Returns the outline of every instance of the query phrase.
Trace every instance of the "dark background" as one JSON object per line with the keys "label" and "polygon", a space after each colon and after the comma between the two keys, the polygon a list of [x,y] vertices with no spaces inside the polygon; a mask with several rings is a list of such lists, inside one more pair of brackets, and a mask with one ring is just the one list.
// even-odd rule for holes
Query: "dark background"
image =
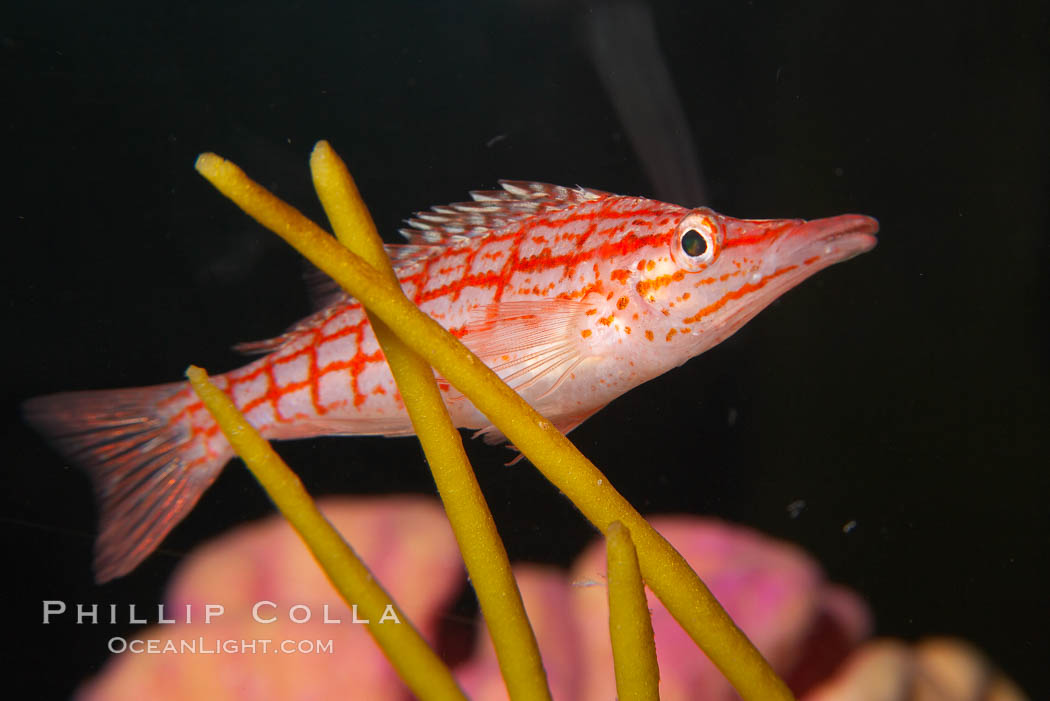
{"label": "dark background", "polygon": [[[1047,16],[1044,4],[802,2],[650,3],[661,51],[635,60],[664,62],[696,147],[664,162],[700,163],[710,207],[738,217],[811,217],[858,211],[878,217],[883,228],[875,251],[822,273],[788,294],[722,346],[625,396],[572,434],[576,443],[641,511],[713,514],[800,544],[821,561],[832,578],[861,592],[876,612],[877,633],[911,640],[934,634],[961,636],[980,646],[1036,698],[1047,698],[1048,606],[1048,387]],[[214,150],[321,222],[306,163],[313,142],[326,137],[348,162],[382,232],[394,241],[401,218],[513,177],[657,196],[584,40],[598,5],[535,1],[511,3],[217,3],[13,3],[0,20],[4,142],[2,212],[6,324],[2,509],[8,639],[22,650],[8,662],[42,697],[64,696],[106,660],[105,641],[127,626],[40,626],[43,599],[155,606],[179,557],[210,536],[273,511],[261,491],[235,462],[155,556],[128,577],[96,588],[89,568],[95,516],[88,482],[21,423],[17,405],[27,397],[56,391],[156,384],[178,378],[191,361],[218,373],[242,362],[230,345],[273,335],[309,311],[297,255],[234,208],[192,170],[198,152]],[[513,559],[566,563],[594,535],[591,527],[526,463],[505,469],[506,451],[471,441],[468,448]],[[313,493],[433,492],[418,446],[411,439],[315,439],[279,446]],[[658,116],[668,110],[623,75],[611,80]],[[615,37],[629,58],[641,44],[628,34]],[[796,519],[786,507],[805,500]]]}

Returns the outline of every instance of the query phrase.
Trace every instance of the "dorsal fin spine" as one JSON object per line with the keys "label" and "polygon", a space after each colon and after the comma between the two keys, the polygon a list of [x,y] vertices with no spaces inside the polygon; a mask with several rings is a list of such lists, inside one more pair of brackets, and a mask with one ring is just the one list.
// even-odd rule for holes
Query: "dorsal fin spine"
{"label": "dorsal fin spine", "polygon": [[[610,196],[607,192],[582,188],[571,188],[543,183],[524,181],[499,180],[502,190],[469,192],[473,201],[434,206],[428,211],[417,212],[400,231],[412,246],[442,244],[449,240],[458,241],[466,238],[483,236],[502,228],[511,223],[539,213],[559,210],[588,201]],[[400,260],[405,252],[402,248]]]}

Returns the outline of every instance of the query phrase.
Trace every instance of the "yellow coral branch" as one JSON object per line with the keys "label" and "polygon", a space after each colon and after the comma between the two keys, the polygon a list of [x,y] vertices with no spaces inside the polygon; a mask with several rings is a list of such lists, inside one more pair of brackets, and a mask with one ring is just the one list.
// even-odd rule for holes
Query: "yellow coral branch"
{"label": "yellow coral branch", "polygon": [[[235,450],[312,552],[347,605],[356,605],[362,617],[369,620],[368,630],[406,684],[418,698],[436,701],[467,701],[448,668],[408,620],[352,549],[319,511],[300,481],[271,447],[246,420],[228,396],[211,382],[203,369],[191,366],[186,373],[195,391],[208,409]],[[391,619],[381,622],[390,604],[400,624]]]}
{"label": "yellow coral branch", "polygon": [[[439,391],[430,365],[404,344],[381,320],[367,312],[427,459],[473,585],[496,652],[502,675],[511,700],[543,700],[551,698],[540,654],[510,567],[509,560],[482,492]],[[316,189],[338,240],[384,275],[391,284],[398,283],[373,222],[344,163],[325,141],[318,142],[311,156],[311,169]]]}
{"label": "yellow coral branch", "polygon": [[608,526],[606,533],[609,622],[618,700],[623,701],[659,701],[658,685],[659,677],[653,630],[635,549],[628,529],[616,520]]}
{"label": "yellow coral branch", "polygon": [[743,633],[736,626],[681,555],[611,486],[606,478],[551,423],[538,414],[461,343],[408,300],[399,289],[359,257],[347,250],[303,215],[246,176],[237,166],[209,152],[197,159],[196,169],[225,195],[256,220],[279,235],[355,297],[473,402],[554,485],[558,487],[603,534],[613,521],[620,521],[629,529],[637,549],[640,567],[646,582],[679,623],[747,701],[793,699],[792,694]]}

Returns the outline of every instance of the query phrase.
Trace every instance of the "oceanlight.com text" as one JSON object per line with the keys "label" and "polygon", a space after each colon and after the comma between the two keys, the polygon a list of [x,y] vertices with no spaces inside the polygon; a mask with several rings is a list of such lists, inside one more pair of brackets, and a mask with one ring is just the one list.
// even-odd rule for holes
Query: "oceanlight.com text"
{"label": "oceanlight.com text", "polygon": [[334,654],[333,640],[251,639],[226,639],[202,637],[183,639],[151,639],[114,637],[109,640],[107,646],[110,652],[116,654],[284,654]]}

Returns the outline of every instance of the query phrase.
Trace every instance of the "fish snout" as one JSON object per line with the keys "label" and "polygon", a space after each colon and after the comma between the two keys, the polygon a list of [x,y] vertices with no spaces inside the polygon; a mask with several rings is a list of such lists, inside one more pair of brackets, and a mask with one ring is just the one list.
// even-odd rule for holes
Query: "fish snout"
{"label": "fish snout", "polygon": [[855,214],[847,214],[802,222],[783,233],[776,247],[780,266],[787,262],[795,264],[812,262],[815,257],[827,265],[843,261],[871,250],[877,245],[878,220],[868,216]]}

